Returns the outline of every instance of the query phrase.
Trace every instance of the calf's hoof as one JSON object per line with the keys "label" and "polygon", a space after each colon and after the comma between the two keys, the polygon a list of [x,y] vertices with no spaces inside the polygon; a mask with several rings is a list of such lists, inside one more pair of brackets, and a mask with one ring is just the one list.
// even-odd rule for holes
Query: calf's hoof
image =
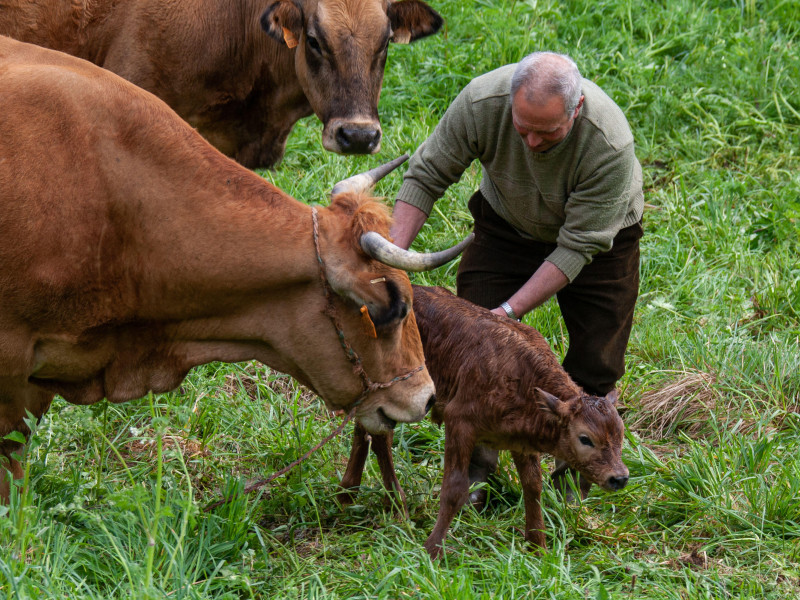
{"label": "calf's hoof", "polygon": [[469,493],[465,506],[470,506],[477,511],[481,511],[485,508],[487,501],[487,491],[485,487],[481,487]]}
{"label": "calf's hoof", "polygon": [[547,549],[547,545],[544,531],[528,531],[525,536],[526,543],[529,551],[536,555],[540,555],[546,553]]}
{"label": "calf's hoof", "polygon": [[399,519],[403,519],[408,520],[410,517],[408,509],[406,504],[405,497],[400,497],[390,494],[384,498],[383,503],[384,508],[390,511]]}
{"label": "calf's hoof", "polygon": [[357,489],[343,489],[337,493],[335,497],[337,501],[340,505],[347,506],[351,505],[355,502],[358,491]]}
{"label": "calf's hoof", "polygon": [[575,500],[574,488],[578,488],[582,501],[587,498],[591,489],[592,483],[575,471],[565,466],[555,469],[551,475],[551,480],[557,494],[561,494],[565,502],[569,503]]}
{"label": "calf's hoof", "polygon": [[436,560],[440,558],[443,554],[443,548],[440,542],[433,541],[430,537],[424,544],[424,547],[427,552],[432,560]]}

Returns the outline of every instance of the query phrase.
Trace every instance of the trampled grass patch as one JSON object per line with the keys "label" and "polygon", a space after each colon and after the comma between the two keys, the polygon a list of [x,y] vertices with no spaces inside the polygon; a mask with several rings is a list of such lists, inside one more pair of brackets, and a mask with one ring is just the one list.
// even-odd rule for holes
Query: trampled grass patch
{"label": "trampled grass patch", "polygon": [[[447,19],[444,32],[415,44],[391,48],[380,108],[385,137],[380,157],[340,157],[321,151],[319,122],[305,118],[292,133],[282,165],[261,175],[304,202],[325,204],[337,180],[417,147],[433,129],[451,100],[471,78],[541,48],[572,54],[585,76],[599,83],[625,110],[635,135],[646,186],[641,290],[622,388],[628,432],[623,456],[632,471],[629,487],[612,495],[596,490],[584,502],[566,505],[548,488],[544,500],[549,550],[539,556],[524,549],[522,496],[510,458],[503,456],[486,511],[464,510],[453,522],[444,559],[432,564],[421,547],[435,521],[443,455],[443,431],[428,421],[398,427],[394,441],[397,471],[408,497],[410,520],[399,519],[387,506],[375,463],[369,462],[357,504],[341,508],[333,498],[349,452],[349,430],[280,480],[247,496],[241,490],[300,456],[339,422],[315,398],[288,378],[256,364],[208,365],[195,369],[177,391],[120,405],[71,406],[59,398],[36,429],[28,450],[25,479],[0,517],[0,592],[9,598],[370,598],[472,598],[647,599],[795,598],[800,593],[800,194],[800,4],[794,0],[775,2],[572,0],[444,0],[434,6]],[[463,237],[472,227],[466,204],[481,176],[474,165],[438,204],[413,248],[436,251]],[[562,356],[568,343],[555,302],[550,302],[526,317]],[[413,278],[415,283],[455,287],[454,264]],[[402,168],[376,189],[390,205],[402,179]],[[225,495],[231,502],[208,513],[203,507]]]}

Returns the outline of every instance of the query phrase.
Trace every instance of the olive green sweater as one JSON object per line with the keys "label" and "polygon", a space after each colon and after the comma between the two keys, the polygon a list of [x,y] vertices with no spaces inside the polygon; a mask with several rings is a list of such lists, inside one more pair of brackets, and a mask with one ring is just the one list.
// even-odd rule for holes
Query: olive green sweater
{"label": "olive green sweater", "polygon": [[476,158],[481,162],[484,174],[479,188],[492,208],[524,237],[558,245],[548,259],[572,281],[597,252],[609,250],[618,231],[639,221],[643,210],[642,169],[634,153],[634,140],[626,119],[619,107],[594,83],[584,79],[582,89],[585,100],[569,134],[558,145],[543,153],[533,153],[513,127],[509,97],[511,77],[516,65],[512,64],[480,76],[469,83],[453,102],[432,134],[413,155],[397,198],[429,214],[434,203]]}

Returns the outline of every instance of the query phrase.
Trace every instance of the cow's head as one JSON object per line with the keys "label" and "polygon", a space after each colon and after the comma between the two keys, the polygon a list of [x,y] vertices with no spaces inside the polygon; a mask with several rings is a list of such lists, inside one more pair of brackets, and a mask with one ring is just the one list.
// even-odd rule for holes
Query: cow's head
{"label": "cow's head", "polygon": [[[325,266],[325,276],[333,291],[333,307],[348,346],[358,354],[365,372],[371,381],[381,383],[413,373],[409,378],[390,387],[372,392],[358,409],[357,416],[366,429],[374,433],[390,430],[397,421],[413,421],[423,418],[433,401],[434,387],[427,370],[414,371],[425,363],[422,346],[412,308],[412,292],[410,282],[405,272],[372,259],[360,247],[360,237],[368,231],[388,236],[389,217],[383,205],[359,194],[346,193],[334,196],[329,207],[321,214],[323,226],[321,250]],[[349,368],[345,349],[335,343],[328,369],[337,362]],[[363,384],[354,368],[346,377],[359,390]],[[333,328],[332,323],[324,323],[320,335],[332,338]],[[355,395],[340,399],[338,407],[347,409]]]}
{"label": "cow's head", "polygon": [[[330,393],[322,395],[330,408],[348,409],[365,383],[357,371],[361,367],[372,382],[382,384],[398,379],[397,383],[372,391],[358,408],[357,417],[366,430],[376,433],[387,431],[398,421],[408,422],[421,419],[433,403],[434,386],[425,365],[422,345],[412,307],[412,288],[407,274],[401,269],[430,270],[455,258],[470,241],[471,237],[450,249],[431,254],[420,254],[398,248],[389,241],[390,218],[387,207],[365,194],[376,181],[408,158],[404,156],[390,163],[340,182],[334,189],[330,205],[319,212],[319,253],[326,283],[331,289],[331,309],[337,323],[323,323],[316,346],[331,355],[321,372],[332,374],[331,366],[337,363],[347,367],[345,376],[351,389],[345,396],[335,397]],[[350,370],[347,358],[351,350],[359,355],[360,366]],[[337,328],[343,337],[334,343],[323,342],[324,336],[330,339]],[[347,382],[338,381],[334,388],[347,391]],[[321,393],[320,384],[313,382],[314,387]],[[319,296],[318,289],[311,294]]]}
{"label": "cow's head", "polygon": [[608,490],[619,490],[627,484],[629,473],[621,458],[621,450],[623,438],[624,426],[615,406],[618,396],[616,390],[603,397],[592,396],[584,393],[568,399],[562,400],[536,387],[534,396],[539,407],[545,414],[558,422],[561,430],[557,446],[552,453],[555,457],[565,461],[573,468],[579,471],[594,483]]}
{"label": "cow's head", "polygon": [[384,0],[273,0],[261,17],[262,27],[271,37],[295,50],[295,71],[312,109],[324,124],[323,145],[327,150],[343,154],[369,154],[380,150],[381,130],[377,111],[388,47],[391,42],[408,43],[437,32],[442,24],[442,17],[421,0],[403,0],[395,3]]}

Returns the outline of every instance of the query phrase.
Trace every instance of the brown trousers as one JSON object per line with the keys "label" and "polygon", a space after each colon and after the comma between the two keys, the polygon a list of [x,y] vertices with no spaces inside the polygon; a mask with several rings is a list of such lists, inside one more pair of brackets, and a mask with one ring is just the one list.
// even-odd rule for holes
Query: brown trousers
{"label": "brown trousers", "polygon": [[[556,295],[569,337],[568,350],[562,365],[572,378],[590,394],[604,395],[613,389],[625,370],[624,361],[639,285],[639,240],[644,232],[640,223],[622,229],[617,235],[610,251],[596,254],[592,262],[584,267],[577,277]],[[533,241],[523,238],[489,206],[480,190],[470,198],[469,207],[475,222],[475,240],[463,253],[457,275],[457,294],[485,308],[494,308],[507,299],[525,283],[555,248],[555,244]]]}

